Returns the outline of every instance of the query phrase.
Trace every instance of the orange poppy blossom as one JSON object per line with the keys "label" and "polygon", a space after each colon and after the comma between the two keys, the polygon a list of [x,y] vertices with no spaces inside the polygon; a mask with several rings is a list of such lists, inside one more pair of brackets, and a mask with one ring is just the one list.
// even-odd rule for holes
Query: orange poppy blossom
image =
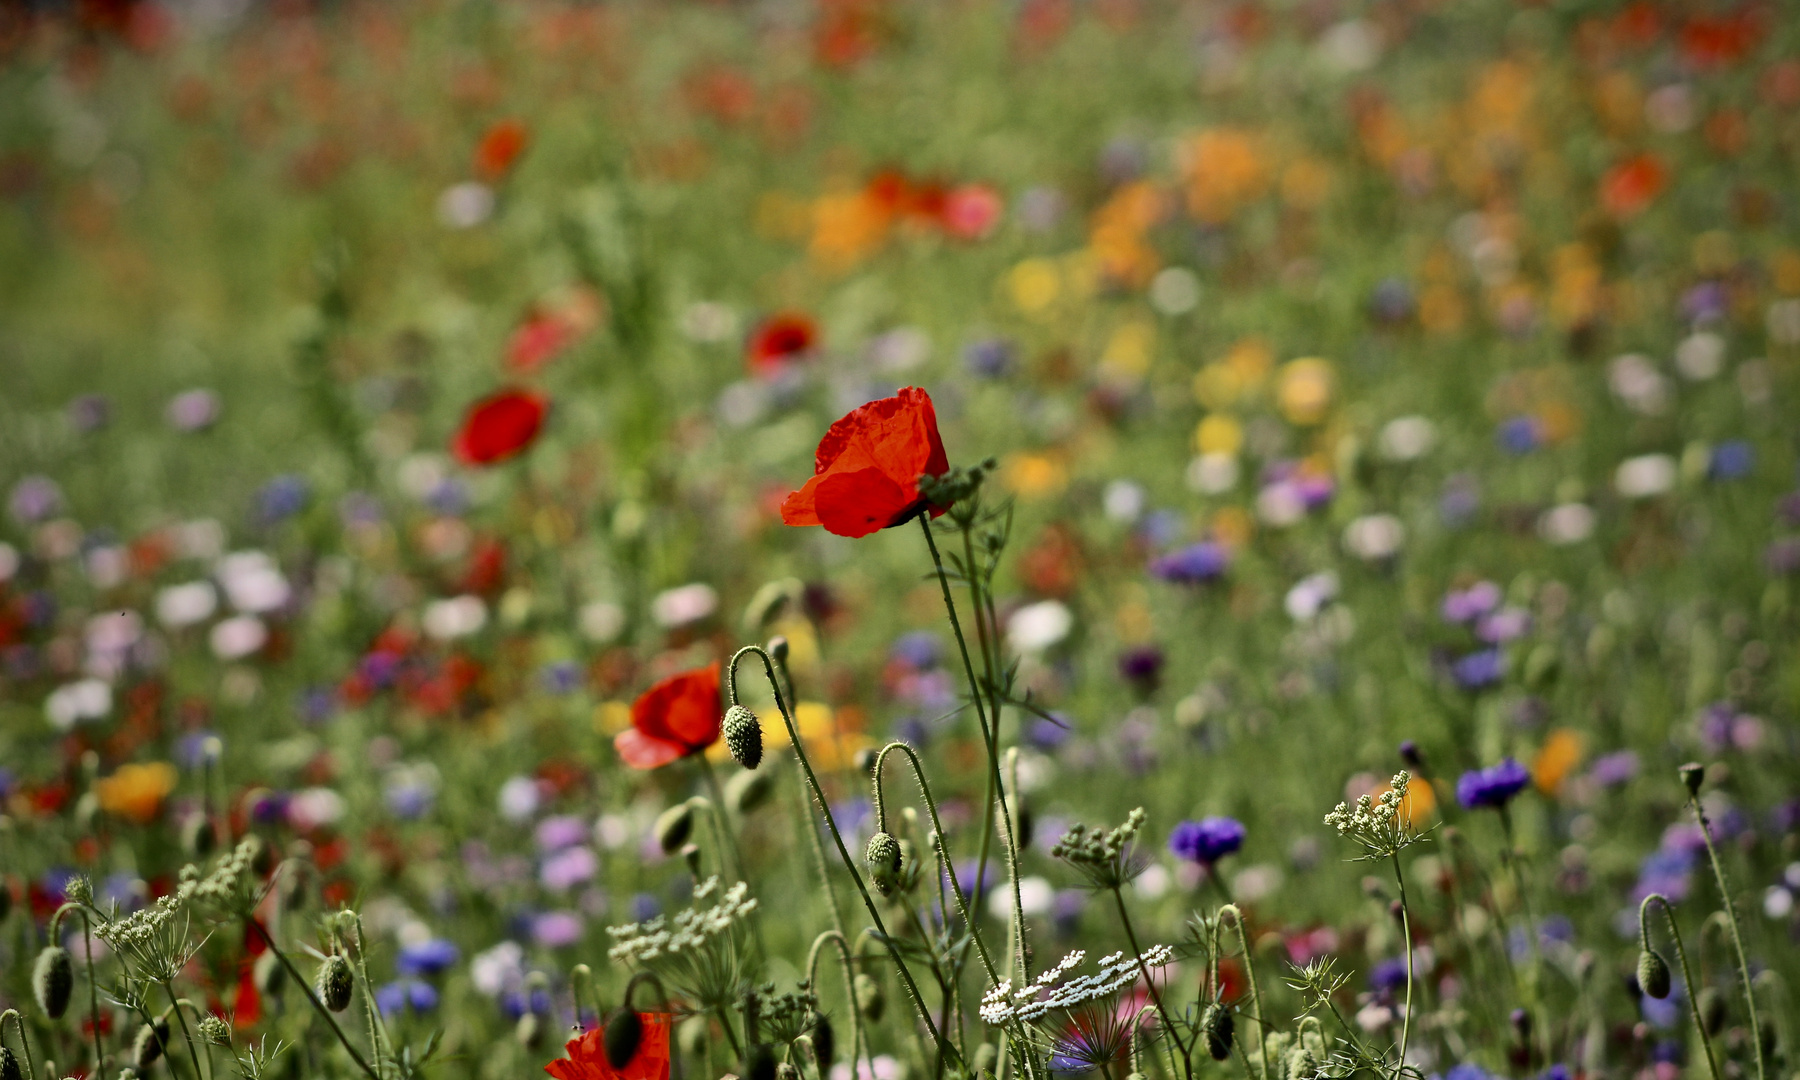
{"label": "orange poppy blossom", "polygon": [[705,667],[680,673],[659,682],[635,700],[631,708],[631,727],[615,735],[615,748],[627,767],[648,771],[703,751],[719,739],[723,715],[720,697],[721,667],[717,661]]}
{"label": "orange poppy blossom", "polygon": [[939,517],[944,508],[930,507],[917,486],[921,476],[940,476],[949,469],[930,396],[922,389],[908,386],[894,396],[863,404],[833,424],[817,447],[814,476],[784,501],[780,509],[784,523],[795,526],[821,525],[836,536],[861,537],[908,521],[923,510]]}
{"label": "orange poppy blossom", "polygon": [[673,1014],[642,1012],[638,1014],[643,1026],[643,1034],[636,1053],[622,1069],[614,1069],[607,1059],[602,1028],[592,1028],[565,1044],[566,1057],[549,1062],[543,1070],[557,1080],[668,1080],[670,1072],[670,1030]]}
{"label": "orange poppy blossom", "polygon": [[549,407],[549,401],[538,393],[521,389],[507,389],[478,401],[470,408],[452,442],[452,451],[457,460],[468,465],[490,465],[506,460],[524,451],[537,437]]}

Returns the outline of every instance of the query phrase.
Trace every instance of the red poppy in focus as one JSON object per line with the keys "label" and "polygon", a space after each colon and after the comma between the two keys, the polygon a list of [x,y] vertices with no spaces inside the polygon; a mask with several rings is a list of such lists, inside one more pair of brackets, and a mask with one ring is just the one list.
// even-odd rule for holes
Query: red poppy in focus
{"label": "red poppy in focus", "polygon": [[549,405],[546,398],[534,392],[510,388],[479,401],[470,408],[452,442],[452,452],[459,461],[471,465],[489,465],[509,459],[529,447],[539,433]]}
{"label": "red poppy in focus", "polygon": [[529,143],[529,133],[523,124],[516,120],[507,119],[496,123],[485,132],[476,147],[473,160],[473,170],[480,179],[491,182],[500,179],[508,172]]}
{"label": "red poppy in focus", "polygon": [[[822,525],[833,534],[856,538],[906,522],[928,506],[918,489],[919,477],[948,472],[947,457],[939,435],[932,401],[924,390],[908,386],[892,397],[866,403],[833,424],[817,448],[814,475],[801,489],[789,495],[781,506],[782,520],[789,525]],[[929,511],[935,518],[944,510],[934,506]]]}
{"label": "red poppy in focus", "polygon": [[670,1069],[669,1035],[672,1015],[667,1013],[638,1013],[643,1025],[642,1038],[636,1053],[623,1069],[613,1069],[605,1056],[603,1028],[593,1028],[565,1044],[566,1058],[552,1061],[543,1070],[557,1080],[668,1080]]}
{"label": "red poppy in focus", "polygon": [[1650,154],[1640,154],[1615,165],[1602,179],[1600,195],[1603,206],[1612,215],[1622,218],[1634,216],[1646,209],[1666,185],[1668,177],[1667,169],[1658,158]]}
{"label": "red poppy in focus", "polygon": [[815,322],[806,315],[793,312],[782,312],[771,316],[758,326],[751,336],[748,346],[748,365],[753,373],[770,374],[811,352],[817,346],[818,332]]}
{"label": "red poppy in focus", "polygon": [[643,770],[655,769],[691,754],[700,753],[719,739],[721,729],[720,664],[715,662],[705,667],[677,674],[659,682],[634,701],[631,710],[632,727],[615,736],[615,747],[627,766]]}

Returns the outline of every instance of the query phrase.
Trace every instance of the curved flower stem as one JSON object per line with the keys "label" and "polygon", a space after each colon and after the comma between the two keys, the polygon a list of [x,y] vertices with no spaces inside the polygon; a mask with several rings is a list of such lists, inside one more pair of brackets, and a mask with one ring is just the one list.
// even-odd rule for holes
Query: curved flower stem
{"label": "curved flower stem", "polygon": [[[827,899],[832,921],[832,928],[841,938],[847,940],[842,912],[839,905],[819,830],[809,821],[810,795],[803,776],[795,789],[799,799],[801,831],[806,835],[823,891]],[[772,658],[779,681],[779,686],[789,701],[797,700],[792,675],[784,659]]]}
{"label": "curved flower stem", "polygon": [[772,661],[766,650],[756,645],[748,645],[734,653],[728,666],[727,681],[731,703],[737,703],[736,681],[738,664],[746,654],[755,653],[762,661],[779,710],[809,786],[820,807],[841,859],[856,886],[868,912],[890,955],[915,1006],[941,1052],[946,1048],[946,1044],[925,1003],[897,945],[888,932],[877,907],[851,857],[805,750],[803,740],[780,688]]}
{"label": "curved flower stem", "polygon": [[90,995],[90,1025],[92,1033],[95,1075],[103,1068],[104,1059],[102,1046],[96,980],[92,947],[92,920],[85,905],[75,901],[68,901],[57,908],[49,923],[49,938],[54,943],[60,939],[60,926],[63,919],[69,913],[79,914],[83,922],[83,939]]}
{"label": "curved flower stem", "polygon": [[1758,1080],[1766,1080],[1766,1070],[1757,1005],[1733,898],[1716,847],[1710,834],[1710,824],[1696,794],[1690,793],[1689,802],[1696,816],[1708,854],[1733,944],[1750,1024],[1750,1041],[1754,1049]]}
{"label": "curved flower stem", "polygon": [[710,817],[720,848],[720,860],[722,864],[728,852],[731,861],[730,874],[741,881],[745,878],[741,853],[738,848],[735,835],[729,827],[729,816],[722,788],[716,776],[716,772],[704,752],[693,754],[712,802]]}
{"label": "curved flower stem", "polygon": [[855,984],[853,957],[847,941],[841,931],[834,930],[821,933],[815,940],[809,953],[807,968],[808,985],[817,988],[817,966],[823,946],[828,943],[835,945],[841,962],[851,1017],[852,1039],[851,1067],[854,1076],[858,1057],[862,1057],[871,1077],[873,1076],[873,1063],[868,1057],[868,1046]]}
{"label": "curved flower stem", "polygon": [[1220,907],[1216,916],[1222,921],[1229,912],[1238,937],[1241,951],[1245,961],[1246,977],[1249,983],[1258,1031],[1260,1055],[1264,1079],[1272,1080],[1275,1075],[1272,1069],[1267,1048],[1268,1023],[1266,1019],[1254,970],[1253,960],[1244,925],[1242,912],[1235,904],[1228,902]]}
{"label": "curved flower stem", "polygon": [[1698,988],[1694,984],[1688,958],[1668,898],[1661,893],[1651,893],[1640,903],[1639,922],[1641,947],[1647,951],[1650,947],[1648,927],[1648,911],[1653,902],[1661,907],[1668,925],[1682,972],[1684,994],[1687,998],[1691,1019],[1699,1033],[1713,1080],[1722,1080],[1714,1053],[1710,1035],[1698,1009],[1696,998]]}
{"label": "curved flower stem", "polygon": [[[1181,1051],[1181,1075],[1192,1077],[1190,1045],[1182,1042],[1174,1017],[1169,1012],[1143,958],[1142,950],[1138,942],[1119,888],[1115,886],[1111,891],[1122,925],[1150,997],[1175,1048]],[[1174,1070],[1174,1050],[1170,1050],[1172,1073]]]}
{"label": "curved flower stem", "polygon": [[374,1080],[382,1079],[349,1040],[335,1018],[317,997],[310,982],[302,976],[265,928],[255,918],[246,920],[277,958],[293,981],[298,984],[314,1009],[326,1022],[360,1070]]}
{"label": "curved flower stem", "polygon": [[[874,807],[878,830],[887,831],[886,807],[882,783],[885,763],[889,754],[897,751],[904,755],[911,765],[933,827],[932,842],[943,865],[949,867],[949,862],[939,812],[916,752],[907,743],[895,741],[888,744],[878,753],[873,770]],[[970,933],[991,984],[998,984],[1000,977],[969,907],[968,901],[952,868],[950,867],[949,884],[960,914]]]}
{"label": "curved flower stem", "polygon": [[1413,1013],[1412,1001],[1415,978],[1414,965],[1414,949],[1410,929],[1410,911],[1402,871],[1397,852],[1392,852],[1390,856],[1398,885],[1406,960],[1407,979],[1402,1032],[1396,1076],[1404,1071],[1409,1044],[1410,1024]]}
{"label": "curved flower stem", "polygon": [[28,1037],[21,1012],[9,1008],[0,1014],[0,1044],[3,1044],[4,1030],[6,1021],[9,1017],[16,1026],[23,1058],[25,1075],[32,1080],[36,1080],[35,1066],[30,1050]]}

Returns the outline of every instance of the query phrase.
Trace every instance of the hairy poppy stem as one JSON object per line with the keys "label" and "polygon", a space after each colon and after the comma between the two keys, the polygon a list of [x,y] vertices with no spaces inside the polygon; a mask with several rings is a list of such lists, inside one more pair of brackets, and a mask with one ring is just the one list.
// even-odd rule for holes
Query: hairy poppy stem
{"label": "hairy poppy stem", "polygon": [[1659,905],[1665,917],[1682,971],[1683,989],[1688,1001],[1690,1016],[1698,1031],[1705,1052],[1710,1073],[1714,1080],[1720,1080],[1720,1074],[1707,1026],[1700,1014],[1696,998],[1698,989],[1694,983],[1686,952],[1667,897],[1659,893],[1651,893],[1640,904],[1639,919],[1640,941],[1644,948],[1649,948],[1648,911],[1653,902]]}
{"label": "hairy poppy stem", "polygon": [[1250,985],[1252,1003],[1255,1010],[1254,1018],[1258,1026],[1259,1045],[1264,1077],[1274,1077],[1267,1047],[1268,1026],[1260,996],[1260,992],[1254,969],[1254,964],[1241,910],[1235,904],[1228,901],[1218,909],[1217,916],[1221,920],[1229,913],[1238,936],[1241,952],[1245,960],[1246,978]]}
{"label": "hairy poppy stem", "polygon": [[5,1023],[9,1017],[15,1024],[19,1039],[22,1056],[24,1060],[24,1072],[27,1077],[36,1078],[35,1065],[31,1054],[28,1037],[21,1012],[9,1008],[0,1014],[0,1044],[3,1044]]}
{"label": "hairy poppy stem", "polygon": [[868,1056],[868,1050],[860,1004],[856,990],[853,957],[846,938],[840,930],[832,930],[820,934],[815,940],[809,952],[807,967],[807,984],[817,990],[817,969],[820,955],[824,946],[829,943],[836,947],[842,967],[848,1004],[850,1009],[852,1035],[851,1072],[856,1073],[856,1063],[860,1055],[873,1077],[873,1063]]}
{"label": "hairy poppy stem", "polygon": [[351,1043],[335,1018],[317,997],[310,983],[294,966],[269,933],[255,918],[247,921],[277,958],[294,982],[298,984],[317,1014],[325,1020],[358,1067],[373,1080],[381,1080],[381,1078]]}
{"label": "hairy poppy stem", "polygon": [[1715,845],[1710,834],[1710,824],[1695,791],[1691,790],[1689,801],[1698,821],[1716,883],[1719,889],[1722,907],[1730,931],[1750,1024],[1750,1041],[1755,1052],[1758,1080],[1766,1080],[1766,1072],[1759,1020],[1754,991],[1733,898]]}
{"label": "hairy poppy stem", "polygon": [[912,975],[897,945],[886,929],[885,924],[844,842],[824,793],[806,753],[803,740],[780,687],[772,658],[761,646],[747,645],[733,654],[727,670],[728,691],[732,705],[737,703],[736,685],[738,664],[746,654],[754,653],[762,660],[775,700],[808,783],[819,805],[842,861],[855,884],[869,914],[912,999],[941,1053],[946,1049],[944,1038],[934,1022]]}

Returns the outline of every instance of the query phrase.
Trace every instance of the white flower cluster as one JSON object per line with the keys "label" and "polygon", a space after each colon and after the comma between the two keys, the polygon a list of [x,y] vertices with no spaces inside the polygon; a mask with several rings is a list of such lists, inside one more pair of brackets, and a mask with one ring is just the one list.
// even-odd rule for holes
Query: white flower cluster
{"label": "white flower cluster", "polygon": [[1368,858],[1389,858],[1420,838],[1410,823],[1410,816],[1402,812],[1411,779],[1410,773],[1403,769],[1392,777],[1390,789],[1375,799],[1366,794],[1359,798],[1354,809],[1342,802],[1324,818],[1324,823],[1335,828],[1340,835],[1362,844],[1368,852]]}
{"label": "white flower cluster", "polygon": [[[643,964],[662,958],[704,948],[711,942],[730,933],[740,920],[755,910],[758,901],[747,896],[747,885],[740,881],[724,891],[716,904],[705,908],[693,907],[678,913],[671,919],[660,916],[644,922],[608,928],[608,933],[618,940],[609,952],[612,959]],[[695,889],[694,898],[701,901],[717,891],[720,879],[714,875]]]}
{"label": "white flower cluster", "polygon": [[[1035,980],[1015,990],[1010,979],[1001,981],[983,997],[979,1010],[980,1019],[991,1025],[1002,1026],[1014,1022],[1037,1023],[1053,1011],[1070,1009],[1111,996],[1131,986],[1140,976],[1139,960],[1120,951],[1100,959],[1098,971],[1071,979],[1072,972],[1085,960],[1085,951],[1077,950],[1043,973]],[[1173,948],[1158,943],[1144,952],[1144,968],[1162,967],[1174,959]]]}

